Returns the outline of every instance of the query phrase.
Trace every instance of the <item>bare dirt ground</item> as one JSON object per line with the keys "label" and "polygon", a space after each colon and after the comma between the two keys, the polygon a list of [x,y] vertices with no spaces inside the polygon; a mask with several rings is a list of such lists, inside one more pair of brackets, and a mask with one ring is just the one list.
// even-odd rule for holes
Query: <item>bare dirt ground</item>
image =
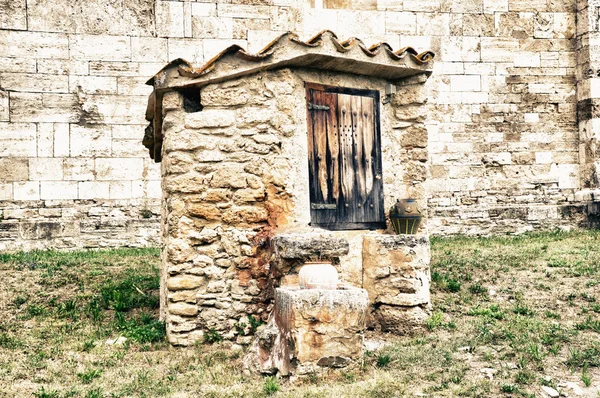
{"label": "bare dirt ground", "polygon": [[545,233],[503,238],[437,238],[432,241],[432,287],[433,313],[421,333],[415,336],[396,336],[370,332],[367,341],[376,342],[354,366],[320,376],[298,380],[286,380],[245,374],[240,363],[244,352],[229,350],[226,344],[205,342],[189,349],[173,348],[164,342],[164,325],[157,321],[158,253],[157,249],[127,249],[65,253],[41,252],[0,255],[0,397],[266,397],[546,397],[555,394],[572,397],[600,397],[600,232]]}

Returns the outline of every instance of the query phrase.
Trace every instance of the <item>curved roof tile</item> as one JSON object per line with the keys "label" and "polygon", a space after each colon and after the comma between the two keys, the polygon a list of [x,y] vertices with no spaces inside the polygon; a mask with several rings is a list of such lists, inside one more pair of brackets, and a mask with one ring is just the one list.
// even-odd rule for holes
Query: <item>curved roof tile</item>
{"label": "curved roof tile", "polygon": [[[426,51],[419,53],[412,47],[405,47],[395,51],[390,44],[383,42],[368,46],[358,38],[352,37],[345,40],[340,40],[335,33],[329,30],[324,30],[303,42],[296,33],[288,32],[279,36],[257,53],[251,53],[239,45],[233,45],[226,48],[199,68],[194,68],[192,64],[183,59],[177,59],[169,63],[151,79],[146,83],[155,86],[159,83],[157,88],[167,88],[169,84],[159,84],[165,82],[164,75],[166,71],[176,68],[180,76],[188,78],[201,78],[218,69],[220,63],[224,62],[229,56],[252,64],[261,63],[261,68],[266,69],[279,66],[304,66],[292,63],[303,55],[317,53],[311,50],[327,47],[330,42],[338,53],[345,54],[357,47],[369,58],[377,58],[381,53],[385,53],[390,61],[397,61],[406,60],[411,62],[404,66],[407,70],[412,67],[421,73],[430,71],[431,62],[436,55],[431,51]],[[277,58],[277,52],[289,51],[290,43],[299,44],[300,48],[285,57]],[[247,69],[254,71],[254,65],[246,65]],[[314,67],[316,65],[304,65]]]}

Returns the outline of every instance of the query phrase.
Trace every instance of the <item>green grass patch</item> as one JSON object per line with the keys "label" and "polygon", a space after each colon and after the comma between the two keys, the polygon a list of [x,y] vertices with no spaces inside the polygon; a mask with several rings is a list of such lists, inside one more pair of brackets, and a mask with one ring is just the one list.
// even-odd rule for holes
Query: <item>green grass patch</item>
{"label": "green grass patch", "polygon": [[[582,387],[596,383],[593,378],[600,366],[598,287],[600,283],[600,231],[580,232],[551,232],[486,238],[460,237],[431,239],[432,312],[420,330],[407,328],[404,336],[371,332],[373,339],[389,343],[384,348],[367,353],[347,369],[330,371],[292,383],[276,376],[267,378],[243,372],[244,352],[228,350],[222,342],[225,331],[208,330],[201,341],[189,348],[171,347],[165,343],[165,325],[158,320],[159,258],[157,249],[128,249],[69,252],[42,251],[0,255],[1,290],[5,302],[0,324],[0,396],[109,397],[153,397],[185,395],[203,397],[382,397],[431,395],[436,397],[535,396],[542,386],[571,373]],[[248,317],[234,325],[238,341],[247,341],[263,323],[257,316]],[[121,336],[128,338],[123,346],[106,342]],[[489,380],[480,369],[492,368],[497,372]]]}

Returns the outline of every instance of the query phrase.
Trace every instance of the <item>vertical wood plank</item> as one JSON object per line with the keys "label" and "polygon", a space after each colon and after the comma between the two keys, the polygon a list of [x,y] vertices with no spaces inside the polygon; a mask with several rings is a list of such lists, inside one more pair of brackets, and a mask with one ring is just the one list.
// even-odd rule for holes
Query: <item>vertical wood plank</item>
{"label": "vertical wood plank", "polygon": [[329,177],[331,189],[331,195],[334,202],[338,203],[340,195],[340,162],[339,158],[340,152],[340,139],[339,135],[337,111],[338,107],[337,94],[327,93],[327,105],[331,108],[328,113],[326,126],[327,130],[327,138],[329,153]]}
{"label": "vertical wood plank", "polygon": [[369,97],[361,97],[363,130],[364,134],[364,153],[365,161],[364,165],[365,181],[365,191],[368,197],[370,195],[373,189],[373,183],[375,175],[374,164],[374,155],[373,151],[374,147],[374,136],[375,132],[374,119],[374,106],[373,99]]}
{"label": "vertical wood plank", "polygon": [[[310,198],[311,202],[316,200],[315,196],[318,195],[315,190],[313,185],[315,180],[316,173],[315,162],[315,153],[314,146],[315,137],[316,121],[313,113],[309,110],[307,106],[307,119],[308,123],[307,134],[307,141],[309,173],[309,179]],[[307,89],[306,92],[307,105],[311,102],[315,99],[313,99],[315,91],[311,89]]]}
{"label": "vertical wood plank", "polygon": [[352,103],[353,140],[353,163],[355,186],[355,191],[353,207],[352,222],[361,222],[365,220],[365,208],[366,196],[365,183],[363,150],[364,142],[364,129],[362,115],[361,96],[352,96]]}
{"label": "vertical wood plank", "polygon": [[338,116],[340,136],[340,179],[341,191],[343,199],[344,209],[342,213],[344,215],[348,213],[353,201],[354,182],[352,136],[352,119],[351,115],[352,101],[352,96],[344,94],[338,94]]}
{"label": "vertical wood plank", "polygon": [[[307,88],[307,103],[326,107],[330,109],[308,109],[309,131],[308,137],[309,167],[310,180],[309,184],[311,204],[335,204],[339,195],[339,143],[337,125],[337,94],[328,93],[314,88]],[[334,225],[337,221],[337,205],[332,209],[311,209],[311,221],[317,225]]]}
{"label": "vertical wood plank", "polygon": [[[315,127],[316,126],[314,135],[315,139],[315,156],[319,190],[319,199],[325,201],[329,198],[328,179],[327,154],[327,122],[326,120],[328,112],[326,111],[312,111],[312,112],[316,121]],[[315,91],[313,97],[314,105],[324,105],[326,93],[320,91]]]}

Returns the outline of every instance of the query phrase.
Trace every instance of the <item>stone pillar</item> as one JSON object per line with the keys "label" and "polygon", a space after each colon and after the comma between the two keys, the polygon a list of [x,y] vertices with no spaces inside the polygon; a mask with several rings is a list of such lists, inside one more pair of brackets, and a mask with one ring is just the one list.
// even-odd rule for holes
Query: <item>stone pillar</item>
{"label": "stone pillar", "polygon": [[577,7],[577,82],[578,116],[580,143],[581,184],[583,188],[595,189],[600,187],[600,148],[598,144],[600,136],[600,9],[600,0],[577,0]]}
{"label": "stone pillar", "polygon": [[429,314],[430,304],[430,273],[429,269],[430,255],[429,239],[425,236],[413,235],[373,235],[365,235],[363,242],[363,286],[368,292],[372,310],[370,317],[370,326],[389,332],[400,334],[409,334],[416,329],[420,328]]}
{"label": "stone pillar", "polygon": [[277,326],[279,339],[274,351],[279,352],[273,357],[279,359],[277,366],[282,375],[293,373],[301,374],[318,373],[320,369],[329,367],[338,368],[344,367],[362,355],[365,324],[369,301],[367,293],[364,289],[350,288],[344,290],[302,289],[288,287],[276,289],[275,302],[275,325]]}

